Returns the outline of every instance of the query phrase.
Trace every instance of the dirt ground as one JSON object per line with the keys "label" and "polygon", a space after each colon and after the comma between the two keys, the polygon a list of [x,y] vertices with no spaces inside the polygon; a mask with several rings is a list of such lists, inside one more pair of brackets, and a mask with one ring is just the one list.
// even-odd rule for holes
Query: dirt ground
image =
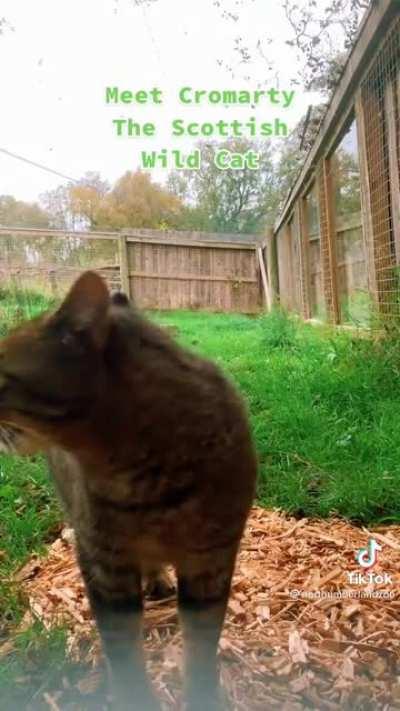
{"label": "dirt ground", "polygon": [[[400,709],[400,594],[400,526],[388,526],[367,530],[336,519],[321,521],[306,519],[297,520],[277,512],[255,507],[249,520],[236,569],[226,622],[220,646],[221,679],[235,711],[259,711],[267,709]],[[68,648],[71,659],[85,664],[85,673],[78,679],[64,679],[61,689],[42,693],[42,702],[51,710],[89,708],[102,674],[101,657],[81,579],[75,560],[72,533],[64,529],[62,536],[51,545],[45,558],[31,560],[16,576],[29,600],[29,609],[21,625],[27,626],[36,616],[49,628],[62,622],[68,626]],[[149,669],[164,710],[180,709],[181,647],[174,597],[162,601],[146,602],[145,642]],[[372,536],[381,547],[375,565],[367,570],[360,567],[355,557],[357,550],[365,547]],[[12,642],[7,641],[0,649],[0,656],[12,651]]]}

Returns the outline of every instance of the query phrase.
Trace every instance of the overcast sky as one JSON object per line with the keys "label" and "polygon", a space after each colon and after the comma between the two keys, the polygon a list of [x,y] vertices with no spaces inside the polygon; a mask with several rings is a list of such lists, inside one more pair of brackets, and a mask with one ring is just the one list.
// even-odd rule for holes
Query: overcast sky
{"label": "overcast sky", "polygon": [[[304,111],[310,99],[298,92],[291,108],[284,111],[278,106],[273,112],[267,101],[254,110],[250,107],[211,107],[206,104],[194,108],[182,107],[178,99],[178,89],[184,85],[207,90],[228,88],[253,90],[261,86],[289,89],[296,58],[285,42],[288,32],[280,0],[257,0],[246,2],[238,23],[227,21],[211,0],[160,0],[137,7],[132,0],[2,0],[0,15],[5,17],[13,28],[0,36],[0,62],[2,69],[2,109],[0,113],[0,147],[45,165],[78,180],[87,170],[97,171],[112,183],[127,170],[134,170],[140,165],[140,151],[167,148],[190,149],[187,141],[170,137],[170,121],[175,118],[198,121],[245,120],[251,116],[267,121],[276,116],[284,118],[291,128]],[[36,200],[41,193],[60,184],[62,179],[0,153],[0,194],[10,194],[22,200]],[[161,88],[165,102],[160,106],[106,106],[105,86],[115,86],[132,90]],[[157,124],[157,137],[144,139],[116,138],[111,119],[129,116],[141,122],[150,121]],[[234,49],[234,41],[239,33],[255,57],[250,66],[242,66]],[[264,59],[256,47],[257,41],[273,32],[275,36],[273,43],[262,47]],[[273,59],[276,73],[268,74],[266,59]],[[161,182],[166,176],[166,171],[152,171],[155,178]],[[228,0],[227,7],[235,8],[235,0]],[[229,71],[232,66],[236,69],[234,79]]]}

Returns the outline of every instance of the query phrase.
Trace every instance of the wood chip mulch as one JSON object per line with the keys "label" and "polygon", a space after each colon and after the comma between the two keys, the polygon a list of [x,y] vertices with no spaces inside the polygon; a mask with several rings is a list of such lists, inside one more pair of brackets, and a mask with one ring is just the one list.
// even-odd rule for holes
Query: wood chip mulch
{"label": "wood chip mulch", "polygon": [[[387,526],[367,530],[338,519],[325,520],[295,519],[278,512],[255,507],[252,511],[243,541],[234,579],[227,618],[220,646],[221,679],[235,711],[282,709],[400,709],[400,526]],[[45,558],[33,558],[16,576],[30,604],[23,625],[38,617],[48,630],[61,623],[68,626],[68,653],[72,659],[91,665],[77,685],[82,696],[82,708],[99,680],[98,662],[101,656],[81,578],[75,561],[73,539],[70,530],[64,529],[62,536],[51,545]],[[150,673],[164,710],[180,708],[181,645],[174,597],[162,601],[146,602],[145,642]],[[349,582],[349,572],[366,574],[356,561],[355,552],[365,546],[372,535],[381,546],[376,565],[368,571],[380,576],[375,582]],[[52,710],[63,709],[64,689],[55,692],[43,692],[43,702]],[[0,648],[0,657],[11,651],[12,642],[6,641]]]}

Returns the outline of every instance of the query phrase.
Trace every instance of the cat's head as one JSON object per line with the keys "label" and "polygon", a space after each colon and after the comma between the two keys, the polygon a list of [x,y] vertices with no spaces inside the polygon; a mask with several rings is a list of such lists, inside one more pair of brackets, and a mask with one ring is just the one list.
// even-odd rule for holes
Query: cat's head
{"label": "cat's head", "polygon": [[119,302],[119,309],[129,305],[123,296],[112,299],[104,282],[95,272],[85,272],[75,283],[61,305],[55,313],[46,314],[21,326],[0,342],[0,449],[24,453],[42,450],[53,444],[57,444],[66,427],[71,428],[71,422],[84,421],[93,406],[104,383],[104,353],[110,330],[110,304]]}

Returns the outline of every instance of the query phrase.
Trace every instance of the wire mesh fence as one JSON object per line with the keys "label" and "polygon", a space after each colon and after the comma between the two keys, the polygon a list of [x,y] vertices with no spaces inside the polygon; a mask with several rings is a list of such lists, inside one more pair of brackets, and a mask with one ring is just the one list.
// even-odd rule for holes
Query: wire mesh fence
{"label": "wire mesh fence", "polygon": [[87,269],[95,269],[103,275],[112,289],[120,288],[120,278],[118,258],[118,243],[116,239],[87,238],[70,233],[60,236],[38,232],[31,236],[25,233],[17,234],[11,232],[0,234],[0,282],[3,288],[21,291],[25,290],[38,291],[56,298],[62,296],[81,272]]}
{"label": "wire mesh fence", "polygon": [[366,157],[369,183],[368,187],[372,229],[366,232],[367,245],[371,256],[371,290],[381,313],[388,317],[400,315],[399,281],[400,248],[400,222],[398,214],[399,195],[399,125],[400,79],[400,17],[394,23],[361,87],[363,115],[365,129]]}
{"label": "wire mesh fence", "polygon": [[[321,131],[285,206],[275,234],[279,259],[280,296],[282,304],[308,315],[336,323],[369,325],[385,320],[400,319],[400,4],[394,0],[388,0],[372,7],[332,101],[331,119]],[[303,246],[299,268],[296,250],[298,242]],[[295,215],[301,215],[299,236]],[[302,310],[298,299],[289,296],[301,293]],[[352,67],[358,67],[358,74],[351,76]],[[290,252],[290,258],[283,259],[284,252]],[[288,245],[287,230],[291,236]]]}

